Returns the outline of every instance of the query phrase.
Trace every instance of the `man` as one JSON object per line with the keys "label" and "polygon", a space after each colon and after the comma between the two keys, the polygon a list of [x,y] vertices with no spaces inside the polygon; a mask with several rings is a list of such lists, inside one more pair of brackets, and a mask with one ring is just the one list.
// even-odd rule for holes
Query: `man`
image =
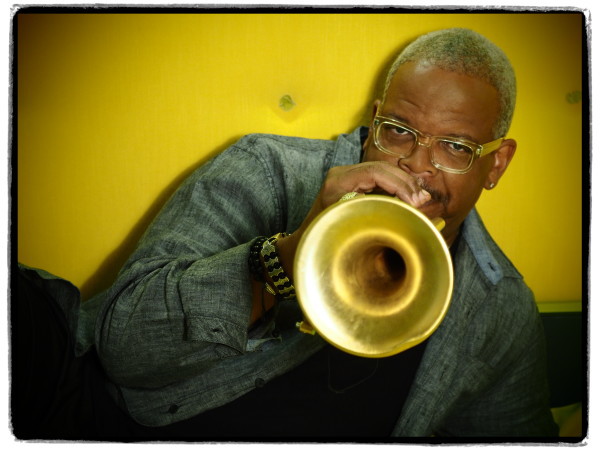
{"label": "man", "polygon": [[[374,103],[371,127],[359,129],[332,142],[263,135],[248,136],[196,171],[179,189],[151,225],[109,291],[83,305],[82,317],[96,317],[95,346],[108,377],[112,397],[134,421],[132,435],[161,437],[324,438],[466,436],[545,437],[557,433],[548,406],[543,333],[533,298],[521,277],[487,233],[473,206],[483,190],[496,187],[516,150],[516,141],[506,138],[515,103],[514,74],[506,57],[496,46],[471,30],[451,29],[425,35],[406,48],[391,68],[382,98]],[[320,212],[350,192],[393,195],[433,218],[441,217],[447,222],[442,234],[452,253],[455,276],[451,307],[439,328],[424,343],[398,355],[380,360],[352,357],[334,349],[317,336],[300,333],[294,325],[301,316],[293,291],[294,258],[300,237]],[[84,319],[77,328],[80,353],[93,343]]]}

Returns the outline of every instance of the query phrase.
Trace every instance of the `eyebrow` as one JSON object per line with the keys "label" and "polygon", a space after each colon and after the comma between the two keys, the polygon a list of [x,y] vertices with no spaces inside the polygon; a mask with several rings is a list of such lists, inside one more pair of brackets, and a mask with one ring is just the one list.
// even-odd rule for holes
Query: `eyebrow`
{"label": "eyebrow", "polygon": [[[380,115],[386,117],[390,118],[397,121],[408,125],[414,128],[414,127],[409,120],[403,117],[399,116],[392,112],[386,113],[381,112]],[[447,137],[451,137],[461,139],[479,145],[477,140],[471,136],[467,134],[449,133],[441,136]]]}
{"label": "eyebrow", "polygon": [[404,123],[408,125],[411,125],[409,120],[408,120],[393,113],[382,113],[381,115],[385,117],[391,118],[400,122]]}

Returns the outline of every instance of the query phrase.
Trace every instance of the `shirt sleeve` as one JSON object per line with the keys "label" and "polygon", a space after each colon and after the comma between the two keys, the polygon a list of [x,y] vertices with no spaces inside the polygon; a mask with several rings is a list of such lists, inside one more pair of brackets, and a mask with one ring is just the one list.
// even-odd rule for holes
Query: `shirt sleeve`
{"label": "shirt sleeve", "polygon": [[277,164],[266,164],[265,154],[253,138],[248,137],[196,170],[175,193],[148,229],[105,297],[96,328],[96,344],[101,361],[112,380],[120,385],[150,388],[163,386],[210,366],[220,359],[244,353],[252,301],[251,285],[247,262],[251,241],[257,236],[284,230],[285,225],[280,188],[275,183],[282,178]]}

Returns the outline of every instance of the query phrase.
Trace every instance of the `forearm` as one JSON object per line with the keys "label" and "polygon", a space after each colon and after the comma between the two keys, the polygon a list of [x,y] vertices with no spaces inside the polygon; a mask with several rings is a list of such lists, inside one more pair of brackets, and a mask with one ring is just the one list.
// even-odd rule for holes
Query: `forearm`
{"label": "forearm", "polygon": [[[253,296],[252,301],[252,310],[250,322],[251,325],[273,307],[278,300],[275,295],[275,287],[273,282],[270,278],[264,259],[257,247],[256,254],[250,257],[255,259],[254,263],[256,267],[257,274],[253,274],[252,289]],[[297,246],[297,238],[301,232],[296,232],[289,235],[287,235],[276,240],[274,244],[277,254],[278,261],[282,266],[283,271],[293,285],[294,279],[294,259]]]}

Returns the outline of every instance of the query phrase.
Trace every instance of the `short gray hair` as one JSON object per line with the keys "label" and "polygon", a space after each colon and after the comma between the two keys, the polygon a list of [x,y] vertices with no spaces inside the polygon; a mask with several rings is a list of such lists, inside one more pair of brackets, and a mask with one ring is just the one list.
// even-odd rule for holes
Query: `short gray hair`
{"label": "short gray hair", "polygon": [[384,88],[383,99],[385,99],[389,86],[400,65],[409,62],[423,63],[430,64],[445,70],[456,72],[480,79],[492,85],[499,92],[500,106],[499,115],[493,130],[495,139],[505,136],[509,129],[514,111],[516,99],[516,81],[514,71],[510,62],[502,50],[486,38],[472,30],[461,28],[452,28],[432,32],[421,36],[406,47],[398,56],[392,65],[388,73]]}

